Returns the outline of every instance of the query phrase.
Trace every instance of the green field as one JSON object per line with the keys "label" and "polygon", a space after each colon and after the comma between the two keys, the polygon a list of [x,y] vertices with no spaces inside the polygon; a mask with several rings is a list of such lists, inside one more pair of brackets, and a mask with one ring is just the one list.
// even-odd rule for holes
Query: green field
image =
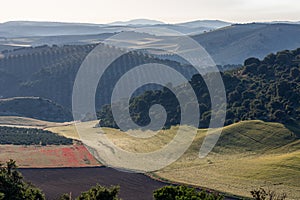
{"label": "green field", "polygon": [[[278,123],[268,123],[254,120],[241,122],[225,127],[219,140],[213,151],[207,157],[202,159],[198,156],[200,147],[206,134],[207,129],[199,129],[196,137],[193,143],[185,154],[178,160],[174,163],[158,171],[152,172],[152,175],[171,181],[209,188],[228,193],[244,196],[250,196],[249,191],[259,187],[287,193],[289,199],[300,199],[300,141],[291,130]],[[131,137],[126,133],[115,129],[107,128],[94,128],[96,121],[80,123],[77,127],[78,131],[89,133],[92,138],[94,133],[104,133],[115,144],[125,150],[135,152],[150,152],[159,149],[168,143],[175,135],[178,127],[173,127],[168,130],[162,130],[154,136],[148,139],[136,138]],[[52,131],[68,137],[79,138],[74,125],[50,128],[51,132]],[[135,130],[131,134],[138,134],[142,131]]]}

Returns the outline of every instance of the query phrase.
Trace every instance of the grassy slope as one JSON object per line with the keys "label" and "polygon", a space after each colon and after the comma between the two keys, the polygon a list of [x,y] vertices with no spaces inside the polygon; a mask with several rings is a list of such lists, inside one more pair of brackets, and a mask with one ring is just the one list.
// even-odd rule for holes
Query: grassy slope
{"label": "grassy slope", "polygon": [[0,116],[0,125],[3,126],[9,126],[28,127],[40,128],[51,127],[55,127],[63,125],[63,123],[59,123],[44,121],[30,118],[13,116]]}
{"label": "grassy slope", "polygon": [[46,128],[46,130],[48,130],[52,132],[57,133],[66,137],[74,139],[79,139],[79,135],[77,133],[76,128],[74,124],[70,124],[70,125],[63,126],[59,126],[51,127]]}
{"label": "grassy slope", "polygon": [[263,186],[278,191],[286,192],[291,199],[300,199],[300,189],[299,185],[300,179],[300,141],[293,138],[290,131],[280,124],[274,123],[266,123],[259,121],[248,121],[235,124],[224,128],[224,131],[217,145],[212,153],[204,159],[198,158],[198,151],[204,137],[200,133],[191,147],[181,159],[166,168],[154,173],[159,176],[171,180],[196,185],[245,196],[249,196],[249,191],[257,187]]}
{"label": "grassy slope", "polygon": [[[157,176],[173,181],[195,185],[214,189],[238,195],[249,196],[249,191],[255,188],[262,186],[281,192],[287,192],[289,199],[300,199],[300,140],[297,140],[293,132],[292,132],[281,124],[275,123],[267,123],[260,121],[245,121],[225,127],[219,141],[213,151],[206,158],[202,159],[198,158],[199,149],[206,134],[206,130],[199,130],[197,135],[193,143],[189,149],[179,160],[167,167],[154,173]],[[177,127],[173,127],[169,130],[160,131],[156,136],[147,139],[133,138],[122,132],[114,129],[104,128],[102,130],[114,143],[126,150],[136,152],[147,152],[159,149],[170,141],[176,133]],[[73,126],[50,129],[53,131],[73,138],[78,136]],[[87,130],[97,132],[98,128],[92,128],[96,122],[86,122],[79,125],[81,131]]]}

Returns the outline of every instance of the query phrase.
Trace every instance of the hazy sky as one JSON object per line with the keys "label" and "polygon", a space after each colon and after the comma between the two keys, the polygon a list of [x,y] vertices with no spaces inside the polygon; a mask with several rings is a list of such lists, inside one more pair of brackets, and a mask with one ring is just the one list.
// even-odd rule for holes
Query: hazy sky
{"label": "hazy sky", "polygon": [[201,19],[217,19],[234,22],[272,21],[279,20],[283,21],[285,20],[300,21],[300,0],[0,0],[0,22],[16,20],[56,21],[75,22],[81,22],[104,23],[121,20],[123,21],[138,18],[146,18],[159,20],[170,23],[187,21]]}

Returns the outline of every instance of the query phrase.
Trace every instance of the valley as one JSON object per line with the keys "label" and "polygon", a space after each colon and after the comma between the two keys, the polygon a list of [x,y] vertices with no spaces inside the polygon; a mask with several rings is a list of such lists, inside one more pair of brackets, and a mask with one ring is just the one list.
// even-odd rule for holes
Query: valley
{"label": "valley", "polygon": [[[300,23],[287,21],[240,23],[234,23],[218,20],[200,20],[167,24],[159,20],[135,19],[104,24],[32,21],[13,21],[0,23],[0,200],[15,200],[9,187],[2,187],[6,180],[16,180],[19,171],[24,175],[24,180],[32,182],[34,186],[23,183],[27,188],[22,197],[16,200],[45,200],[39,197],[29,198],[26,193],[29,188],[34,196],[35,187],[42,189],[48,199],[59,199],[64,192],[72,195],[61,200],[70,200],[80,195],[89,195],[85,192],[98,183],[106,188],[112,185],[120,186],[119,197],[125,200],[175,200],[175,198],[155,198],[154,191],[165,186],[176,186],[181,190],[181,186],[187,186],[186,191],[194,189],[194,195],[203,195],[196,200],[218,200],[222,199],[235,200],[240,199],[273,200],[272,192],[285,195],[274,200],[296,200],[300,198]],[[270,192],[265,199],[256,197],[251,192],[261,188]],[[207,156],[201,158],[200,149],[212,147]],[[76,82],[79,73],[85,75],[83,80]],[[168,154],[160,153],[171,144]],[[187,45],[188,49],[183,49],[189,41],[197,47]],[[152,126],[155,122],[162,123],[161,127]],[[151,71],[155,80],[148,81]],[[203,55],[196,55],[199,49],[203,49]],[[79,97],[73,94],[81,87]],[[126,91],[134,87],[128,97]],[[98,80],[97,85],[90,85],[94,80]],[[220,78],[222,83],[215,81],[216,76]],[[166,162],[174,156],[174,162]],[[180,129],[182,138],[177,137]],[[96,60],[89,60],[94,55]],[[90,199],[83,197],[77,200]],[[116,90],[122,94],[116,95]],[[181,34],[168,34],[177,32]]]}
{"label": "valley", "polygon": [[[245,121],[224,127],[222,135],[214,149],[207,157],[202,159],[198,157],[199,150],[207,130],[203,129],[199,129],[196,137],[193,143],[184,155],[174,163],[158,171],[151,172],[150,175],[159,179],[168,181],[169,182],[186,184],[204,188],[212,188],[215,190],[229,194],[249,197],[252,189],[258,187],[265,187],[275,191],[287,193],[289,199],[298,199],[300,196],[300,189],[298,185],[299,179],[295,178],[300,176],[300,167],[299,163],[300,155],[299,149],[300,145],[300,140],[293,136],[292,132],[283,125],[278,123],[269,123],[253,120],[255,121]],[[119,130],[108,128],[94,128],[97,121],[91,122],[83,122],[79,124],[73,124],[65,126],[52,127],[48,129],[61,135],[72,138],[79,138],[76,128],[81,131],[91,134],[96,134],[100,131],[104,133],[114,144],[127,151],[140,153],[154,151],[169,143],[176,134],[177,126],[161,131],[155,136],[150,139],[140,139],[131,137],[125,132]],[[51,157],[47,158],[51,164],[56,162],[51,162]],[[79,166],[74,163],[69,163],[73,166]],[[19,159],[22,167],[22,162],[27,163]],[[29,165],[29,168],[34,167]]]}

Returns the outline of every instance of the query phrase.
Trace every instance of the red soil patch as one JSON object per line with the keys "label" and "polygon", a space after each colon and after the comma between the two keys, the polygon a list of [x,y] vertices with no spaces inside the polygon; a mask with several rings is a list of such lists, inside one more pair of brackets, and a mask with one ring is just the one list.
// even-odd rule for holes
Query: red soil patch
{"label": "red soil patch", "polygon": [[78,144],[73,145],[47,146],[28,146],[6,145],[0,145],[0,162],[4,162],[10,159],[16,160],[19,167],[26,168],[44,168],[67,167],[81,167],[96,166],[100,166],[96,159],[91,155],[84,145]]}

